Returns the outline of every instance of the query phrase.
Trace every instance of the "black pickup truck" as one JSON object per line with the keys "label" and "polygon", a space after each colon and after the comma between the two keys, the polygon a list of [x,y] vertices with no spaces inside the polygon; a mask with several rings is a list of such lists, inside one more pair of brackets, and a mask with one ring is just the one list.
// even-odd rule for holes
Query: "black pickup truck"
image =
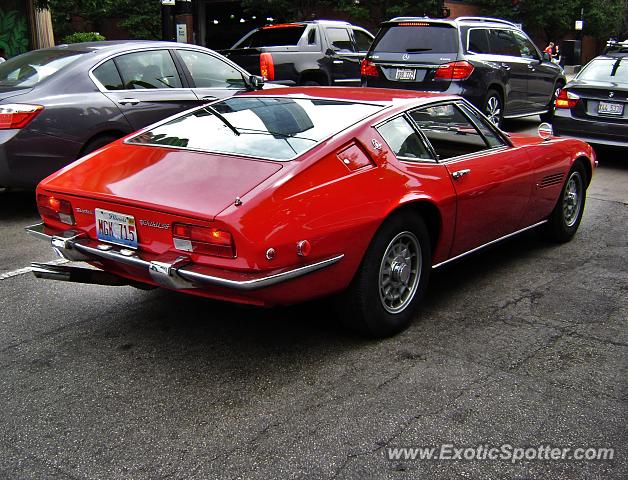
{"label": "black pickup truck", "polygon": [[250,32],[236,43],[231,49],[219,51],[224,55],[250,72],[265,77],[267,81],[287,85],[360,85],[360,67],[373,39],[372,35],[364,29],[345,22],[326,20],[316,20],[294,23],[269,25],[261,27]]}

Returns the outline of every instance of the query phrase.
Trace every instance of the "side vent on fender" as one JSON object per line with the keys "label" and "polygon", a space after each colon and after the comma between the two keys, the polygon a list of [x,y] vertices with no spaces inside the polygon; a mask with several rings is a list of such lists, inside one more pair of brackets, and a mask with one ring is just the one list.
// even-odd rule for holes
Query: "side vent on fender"
{"label": "side vent on fender", "polygon": [[539,188],[545,188],[556,185],[561,184],[564,176],[564,173],[559,173],[550,175],[544,177],[538,185]]}

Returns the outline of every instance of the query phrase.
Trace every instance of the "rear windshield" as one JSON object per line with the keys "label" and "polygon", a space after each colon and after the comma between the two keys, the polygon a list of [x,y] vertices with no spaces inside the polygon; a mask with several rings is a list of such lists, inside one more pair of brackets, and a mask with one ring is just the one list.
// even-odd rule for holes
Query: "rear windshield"
{"label": "rear windshield", "polygon": [[76,60],[85,52],[81,52],[65,50],[38,50],[21,55],[8,60],[0,64],[0,87],[29,88],[34,86]]}
{"label": "rear windshield", "polygon": [[399,24],[401,25],[384,26],[379,32],[373,43],[372,50],[377,52],[396,53],[400,52],[407,53],[419,53],[423,52],[432,53],[458,53],[457,30],[449,25],[436,25],[420,22],[408,22],[408,25]]}
{"label": "rear windshield", "polygon": [[233,48],[251,48],[277,46],[293,46],[297,44],[306,28],[306,25],[295,25],[291,26],[277,26],[263,27],[242,40],[235,44]]}
{"label": "rear windshield", "polygon": [[628,59],[621,57],[614,59],[596,59],[589,63],[578,76],[577,78],[583,80],[624,83],[628,83]]}
{"label": "rear windshield", "polygon": [[297,157],[325,139],[383,108],[379,105],[322,99],[306,99],[279,97],[234,97],[187,113],[129,139],[127,143],[180,147],[211,152],[241,155],[284,161]]}

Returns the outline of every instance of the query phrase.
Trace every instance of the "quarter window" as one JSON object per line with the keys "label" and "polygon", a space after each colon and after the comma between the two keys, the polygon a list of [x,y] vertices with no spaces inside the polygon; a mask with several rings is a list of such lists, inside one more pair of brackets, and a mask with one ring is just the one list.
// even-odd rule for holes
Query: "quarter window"
{"label": "quarter window", "polygon": [[480,54],[486,54],[490,53],[488,38],[486,29],[470,29],[468,36],[468,51]]}
{"label": "quarter window", "polygon": [[177,50],[189,71],[196,87],[201,88],[219,88],[242,89],[246,87],[241,72],[218,58],[207,54],[195,51],[185,50]]}
{"label": "quarter window", "polygon": [[378,131],[396,156],[402,159],[433,159],[420,137],[414,129],[404,117],[398,117],[378,127]]}
{"label": "quarter window", "polygon": [[429,141],[441,160],[477,152],[490,147],[478,130],[460,110],[453,104],[442,104],[419,109],[410,113],[410,117],[414,120]]}
{"label": "quarter window", "polygon": [[94,77],[108,90],[122,90],[124,87],[122,80],[113,60],[108,60],[93,71]]}
{"label": "quarter window", "polygon": [[125,89],[136,89],[181,88],[182,83],[170,54],[168,50],[152,50],[121,55],[115,58],[115,62],[122,77]]}

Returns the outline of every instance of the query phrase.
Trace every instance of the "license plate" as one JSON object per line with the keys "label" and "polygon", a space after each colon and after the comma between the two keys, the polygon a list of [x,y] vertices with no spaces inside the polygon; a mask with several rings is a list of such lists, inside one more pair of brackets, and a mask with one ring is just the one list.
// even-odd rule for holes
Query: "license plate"
{"label": "license plate", "polygon": [[119,213],[96,208],[95,213],[97,237],[100,240],[132,248],[137,248],[137,231],[134,217],[129,215]]}
{"label": "license plate", "polygon": [[598,107],[598,114],[617,115],[623,115],[623,111],[624,105],[619,103],[612,103],[608,102],[600,101]]}
{"label": "license plate", "polygon": [[415,80],[416,76],[416,69],[402,69],[398,68],[396,71],[396,79],[399,80]]}

